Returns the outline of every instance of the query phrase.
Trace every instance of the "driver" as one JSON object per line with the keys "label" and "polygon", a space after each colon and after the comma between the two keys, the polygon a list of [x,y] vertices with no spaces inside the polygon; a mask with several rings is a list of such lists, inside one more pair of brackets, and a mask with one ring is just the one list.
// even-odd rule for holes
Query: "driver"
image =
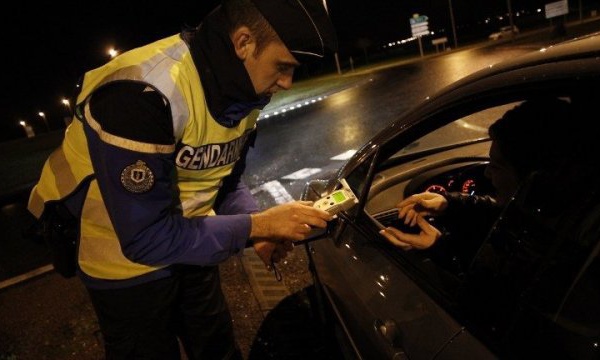
{"label": "driver", "polygon": [[565,131],[572,110],[569,102],[556,98],[536,98],[521,103],[505,113],[502,117],[492,124],[488,130],[492,142],[489,152],[490,161],[485,170],[485,176],[489,178],[496,191],[496,197],[488,195],[483,196],[454,192],[425,192],[412,195],[397,204],[399,220],[412,227],[417,226],[420,230],[415,233],[404,232],[394,227],[387,227],[379,232],[390,242],[403,249],[428,249],[437,244],[444,233],[433,224],[426,220],[424,216],[434,216],[443,214],[448,217],[448,223],[459,224],[456,228],[465,233],[459,237],[473,243],[459,244],[462,249],[463,259],[470,259],[510,198],[529,175],[535,172],[551,168],[562,161],[566,143],[565,134],[571,133]]}

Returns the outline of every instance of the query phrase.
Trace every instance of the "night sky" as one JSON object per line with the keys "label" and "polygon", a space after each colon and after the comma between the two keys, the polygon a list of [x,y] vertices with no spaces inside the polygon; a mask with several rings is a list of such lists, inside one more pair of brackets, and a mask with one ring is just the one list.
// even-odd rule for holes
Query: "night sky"
{"label": "night sky", "polygon": [[[161,6],[152,5],[147,1],[128,0],[124,1],[106,0],[92,3],[84,0],[77,7],[61,2],[42,3],[38,5],[22,1],[10,4],[17,9],[9,13],[5,11],[0,30],[2,38],[4,71],[2,77],[2,96],[0,102],[0,141],[25,136],[18,124],[18,120],[24,120],[43,130],[43,123],[37,113],[44,110],[52,129],[61,129],[66,109],[60,102],[63,97],[70,97],[74,92],[77,79],[86,71],[102,64],[109,59],[107,52],[111,45],[121,52],[176,33],[185,25],[195,26],[220,1],[214,0],[180,1],[172,0]],[[414,13],[427,14],[433,26],[444,27],[449,23],[448,0],[327,0],[332,20],[337,29],[340,46],[340,58],[345,58],[360,51],[360,40],[374,46],[378,43],[410,36],[409,18]],[[507,0],[452,0],[455,16],[457,23],[474,21],[506,10]],[[545,3],[537,0],[511,0],[515,3]]]}

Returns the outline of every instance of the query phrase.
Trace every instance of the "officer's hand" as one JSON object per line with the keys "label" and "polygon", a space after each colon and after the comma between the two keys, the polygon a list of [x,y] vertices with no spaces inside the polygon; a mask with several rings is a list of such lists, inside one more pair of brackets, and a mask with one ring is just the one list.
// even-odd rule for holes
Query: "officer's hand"
{"label": "officer's hand", "polygon": [[291,241],[274,242],[266,240],[255,240],[253,246],[257,254],[262,261],[270,271],[272,263],[277,263],[286,258],[288,253],[292,251],[294,247]]}
{"label": "officer's hand", "polygon": [[327,222],[333,219],[332,215],[323,210],[314,208],[311,201],[294,201],[279,205],[258,213],[251,214],[252,225],[250,238],[255,241],[258,239],[264,240],[265,239],[275,242],[303,240],[310,232],[312,227],[323,228],[327,227]]}

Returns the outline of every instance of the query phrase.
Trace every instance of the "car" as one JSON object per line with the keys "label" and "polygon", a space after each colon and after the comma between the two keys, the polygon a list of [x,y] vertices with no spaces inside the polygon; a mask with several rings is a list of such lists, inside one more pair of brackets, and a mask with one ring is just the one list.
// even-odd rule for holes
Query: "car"
{"label": "car", "polygon": [[[347,359],[444,359],[533,358],[600,359],[600,195],[598,145],[589,116],[595,117],[600,99],[600,32],[537,50],[482,69],[451,84],[405,112],[368,141],[338,169],[307,182],[300,199],[322,204],[319,199],[330,197],[331,211],[340,211],[325,230],[313,234],[304,245],[313,282],[310,304],[325,334],[334,334]],[[442,249],[435,253],[425,250],[404,250],[391,244],[379,232],[384,226],[399,226],[395,206],[400,200],[418,192],[444,190],[494,196],[493,186],[484,175],[490,144],[486,129],[508,109],[528,99],[549,95],[566,99],[581,110],[580,115],[564,121],[580,123],[568,129],[581,129],[582,151],[568,162],[581,164],[582,172],[565,173],[557,177],[532,178],[524,187],[530,190],[515,193],[480,244],[468,267],[460,267],[453,249]],[[568,190],[578,194],[576,201],[552,202],[556,194]],[[442,229],[453,229],[447,218],[431,216],[427,219]],[[345,203],[355,198],[356,204]]]}
{"label": "car", "polygon": [[515,25],[511,26],[505,26],[501,27],[498,31],[491,34],[487,37],[491,40],[498,40],[504,38],[509,38],[519,33],[519,28]]}

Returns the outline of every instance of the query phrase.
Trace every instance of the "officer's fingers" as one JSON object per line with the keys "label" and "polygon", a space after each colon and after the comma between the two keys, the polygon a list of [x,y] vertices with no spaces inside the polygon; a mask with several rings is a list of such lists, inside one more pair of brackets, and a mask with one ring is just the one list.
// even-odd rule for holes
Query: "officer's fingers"
{"label": "officer's fingers", "polygon": [[270,259],[273,263],[277,263],[281,261],[282,257],[280,253],[278,251],[274,251],[271,256],[271,259]]}
{"label": "officer's fingers", "polygon": [[294,249],[294,245],[292,241],[284,241],[282,244],[283,248],[288,252],[293,250]]}
{"label": "officer's fingers", "polygon": [[294,209],[289,218],[290,221],[308,225],[313,227],[324,228],[327,226],[327,222],[333,220],[333,216],[324,210],[315,208],[311,206],[300,205],[296,205]]}
{"label": "officer's fingers", "polygon": [[262,260],[266,267],[270,269],[271,267],[272,254],[276,248],[276,244],[272,242],[268,241],[260,240],[262,241],[255,241],[253,246],[259,258]]}

